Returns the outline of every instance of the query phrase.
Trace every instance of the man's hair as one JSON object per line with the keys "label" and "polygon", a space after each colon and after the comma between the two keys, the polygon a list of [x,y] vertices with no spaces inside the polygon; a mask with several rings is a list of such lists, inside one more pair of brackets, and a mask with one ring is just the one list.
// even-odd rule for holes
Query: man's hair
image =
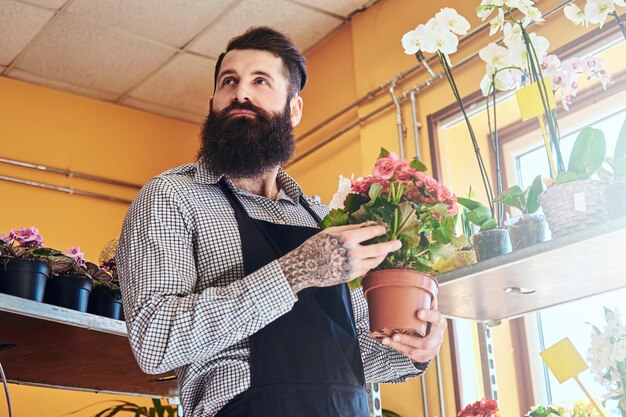
{"label": "man's hair", "polygon": [[254,27],[249,29],[243,34],[231,39],[228,44],[225,52],[221,53],[216,63],[214,77],[214,93],[217,88],[217,81],[224,56],[232,50],[236,50],[253,49],[267,51],[282,59],[284,72],[289,83],[288,94],[289,98],[296,96],[305,86],[307,78],[306,60],[297,46],[285,35],[269,27]]}

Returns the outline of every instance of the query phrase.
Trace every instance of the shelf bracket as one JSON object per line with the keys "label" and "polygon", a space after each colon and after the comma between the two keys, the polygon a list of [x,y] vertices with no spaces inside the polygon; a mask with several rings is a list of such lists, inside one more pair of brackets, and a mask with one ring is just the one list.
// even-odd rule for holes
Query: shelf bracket
{"label": "shelf bracket", "polygon": [[486,398],[491,399],[498,400],[498,392],[496,379],[495,360],[493,344],[493,340],[491,334],[490,322],[477,322],[478,331],[479,345],[481,364],[484,394]]}

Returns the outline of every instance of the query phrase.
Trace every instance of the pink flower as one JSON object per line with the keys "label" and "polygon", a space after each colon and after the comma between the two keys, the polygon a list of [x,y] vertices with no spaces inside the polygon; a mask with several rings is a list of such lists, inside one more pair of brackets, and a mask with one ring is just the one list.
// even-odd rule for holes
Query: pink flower
{"label": "pink flower", "polygon": [[13,242],[13,239],[8,236],[9,235],[4,234],[0,234],[0,241],[2,244],[10,246]]}
{"label": "pink flower", "polygon": [[79,266],[83,267],[86,266],[84,256],[84,254],[79,247],[71,247],[67,249],[66,255],[74,259],[75,259]]}
{"label": "pink flower", "polygon": [[372,173],[373,176],[385,179],[389,179],[393,177],[394,172],[398,163],[397,155],[393,153],[389,153],[388,155],[382,158],[378,159]]}
{"label": "pink flower", "polygon": [[11,230],[9,237],[23,247],[34,248],[43,247],[43,239],[38,230],[34,226],[29,228],[21,228],[17,230]]}

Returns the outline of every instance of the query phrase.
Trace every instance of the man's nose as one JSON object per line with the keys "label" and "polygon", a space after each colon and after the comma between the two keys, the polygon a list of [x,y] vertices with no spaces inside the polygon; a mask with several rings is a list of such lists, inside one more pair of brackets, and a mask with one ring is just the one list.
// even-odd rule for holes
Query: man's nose
{"label": "man's nose", "polygon": [[248,89],[243,86],[241,85],[242,84],[238,85],[234,92],[233,97],[233,101],[237,101],[241,103],[248,101],[250,101],[250,98]]}

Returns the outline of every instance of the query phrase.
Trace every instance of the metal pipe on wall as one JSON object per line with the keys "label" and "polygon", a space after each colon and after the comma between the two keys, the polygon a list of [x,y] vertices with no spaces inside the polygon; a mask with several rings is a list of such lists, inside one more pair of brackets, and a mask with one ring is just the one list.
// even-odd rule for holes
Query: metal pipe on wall
{"label": "metal pipe on wall", "polygon": [[141,189],[142,185],[127,182],[89,174],[53,167],[47,165],[39,164],[0,157],[0,162],[11,165],[17,166],[63,175],[69,178],[77,178],[124,187],[135,189]]}
{"label": "metal pipe on wall", "polygon": [[404,142],[404,126],[401,107],[398,98],[395,93],[395,89],[397,85],[397,78],[392,83],[389,89],[389,93],[391,97],[396,110],[396,124],[398,136],[398,142],[400,157],[400,159],[405,159]]}
{"label": "metal pipe on wall", "polygon": [[423,413],[423,417],[429,417],[428,402],[426,388],[425,374],[422,374],[420,378],[421,392],[422,397]]}
{"label": "metal pipe on wall", "polygon": [[421,161],[421,154],[419,142],[419,124],[417,116],[416,101],[416,93],[413,89],[410,93],[411,108],[411,112],[412,120],[414,141],[416,156]]}

